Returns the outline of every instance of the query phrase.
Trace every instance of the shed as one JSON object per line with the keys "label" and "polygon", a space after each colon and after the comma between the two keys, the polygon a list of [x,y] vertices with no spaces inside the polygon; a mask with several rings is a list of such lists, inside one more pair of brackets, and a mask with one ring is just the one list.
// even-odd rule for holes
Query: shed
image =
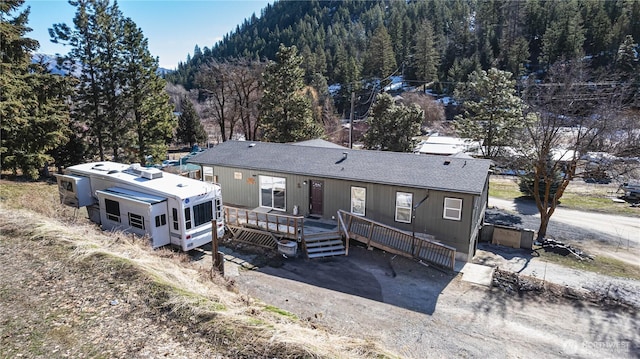
{"label": "shed", "polygon": [[458,260],[470,260],[475,252],[478,234],[487,204],[490,160],[458,158],[402,153],[258,142],[228,141],[191,157],[188,162],[202,166],[204,180],[219,183],[223,188],[225,204],[288,213],[297,213],[315,218],[334,219],[338,210],[343,210],[402,230],[432,235],[439,241],[456,248]]}

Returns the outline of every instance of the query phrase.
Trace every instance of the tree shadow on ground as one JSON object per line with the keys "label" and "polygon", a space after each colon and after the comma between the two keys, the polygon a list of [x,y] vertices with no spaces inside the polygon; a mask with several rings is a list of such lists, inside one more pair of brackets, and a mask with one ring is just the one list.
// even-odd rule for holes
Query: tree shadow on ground
{"label": "tree shadow on ground", "polygon": [[488,209],[485,213],[485,222],[491,224],[507,226],[517,226],[523,224],[522,219],[519,215],[516,215],[499,210],[492,209]]}
{"label": "tree shadow on ground", "polygon": [[522,196],[521,197],[515,198],[514,202],[517,212],[522,215],[535,215],[540,214],[536,204],[535,200],[531,198]]}

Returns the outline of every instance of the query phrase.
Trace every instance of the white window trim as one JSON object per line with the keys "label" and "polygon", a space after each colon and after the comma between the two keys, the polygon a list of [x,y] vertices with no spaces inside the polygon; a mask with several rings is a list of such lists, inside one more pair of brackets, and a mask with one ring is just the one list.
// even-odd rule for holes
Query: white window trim
{"label": "white window trim", "polygon": [[[412,218],[413,212],[412,214],[413,198],[413,193],[405,192],[396,192],[396,196],[395,215],[395,220],[396,222],[405,223],[410,223],[412,222]],[[409,206],[408,207],[404,206],[400,206],[398,203],[398,196],[401,195],[408,195],[410,198]],[[399,219],[398,214],[398,209],[409,209],[409,221],[405,220]]]}
{"label": "white window trim", "polygon": [[129,226],[143,230],[145,230],[145,221],[144,216],[137,214],[128,212],[128,216]]}
{"label": "white window trim", "polygon": [[213,167],[205,166],[202,167],[203,171],[203,181],[206,182],[210,183],[214,183],[216,182],[215,179],[214,171]]}
{"label": "white window trim", "polygon": [[[351,213],[360,216],[365,216],[366,214],[366,188],[364,187],[360,187],[352,186],[351,188],[350,205],[350,209]],[[354,190],[362,190],[364,193],[364,198],[362,201],[362,211],[360,212],[356,212],[355,209],[356,209],[354,205]]]}
{"label": "white window trim", "polygon": [[[443,218],[445,219],[461,221],[462,209],[462,199],[456,198],[445,197],[444,200]],[[458,217],[448,216],[447,213],[448,210],[456,211],[458,215],[456,216]],[[452,206],[454,202],[455,203],[459,204],[456,206]]]}
{"label": "white window trim", "polygon": [[[287,205],[286,190],[286,177],[281,177],[271,176],[259,175],[258,181],[259,185],[258,187],[259,193],[259,206],[263,208],[268,208],[272,210],[286,212]],[[277,208],[273,206],[273,198],[274,194],[273,192],[275,187],[274,184],[274,179],[283,180],[284,183],[281,189],[285,192],[284,201],[284,208]],[[267,179],[271,180],[271,195],[272,203],[268,204],[263,204],[262,193],[262,188],[263,180]]]}

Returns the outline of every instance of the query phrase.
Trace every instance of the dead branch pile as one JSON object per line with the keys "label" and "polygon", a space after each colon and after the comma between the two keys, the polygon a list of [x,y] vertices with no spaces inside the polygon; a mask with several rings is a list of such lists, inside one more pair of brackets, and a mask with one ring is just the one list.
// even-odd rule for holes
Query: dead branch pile
{"label": "dead branch pile", "polygon": [[543,281],[540,279],[496,268],[493,277],[493,286],[498,288],[510,295],[532,295],[542,297],[549,299],[561,299],[590,302],[591,303],[608,307],[635,311],[640,308],[637,304],[627,299],[629,293],[624,288],[611,285],[601,290],[596,290],[581,288],[576,288]]}
{"label": "dead branch pile", "polygon": [[546,251],[555,253],[564,256],[572,255],[579,260],[593,260],[595,257],[586,253],[580,249],[554,239],[546,239],[540,246]]}

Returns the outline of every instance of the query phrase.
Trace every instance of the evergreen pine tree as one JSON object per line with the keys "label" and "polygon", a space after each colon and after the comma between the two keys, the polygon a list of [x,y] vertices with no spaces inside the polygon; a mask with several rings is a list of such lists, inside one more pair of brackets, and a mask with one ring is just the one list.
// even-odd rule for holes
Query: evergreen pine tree
{"label": "evergreen pine tree", "polygon": [[[114,100],[116,84],[107,85],[107,78],[115,81],[115,69],[113,65],[109,68],[107,55],[114,56],[114,46],[105,44],[106,40],[113,41],[113,37],[103,35],[111,30],[109,26],[108,12],[109,0],[84,0],[73,3],[76,8],[74,20],[75,30],[64,23],[56,24],[49,30],[52,42],[70,45],[71,49],[64,59],[64,63],[68,72],[72,74],[78,74],[78,83],[73,100],[74,104],[73,119],[83,124],[89,129],[90,148],[98,151],[97,155],[102,160],[106,159],[106,149],[109,145],[109,133],[110,121],[114,115],[105,110],[106,104],[111,103],[111,107],[118,108]],[[107,93],[110,93],[111,99],[107,99]]]}
{"label": "evergreen pine tree", "polygon": [[433,29],[431,24],[426,19],[420,26],[419,30],[415,33],[414,58],[414,64],[416,71],[417,80],[424,82],[424,90],[426,91],[427,83],[436,80],[439,63],[439,56],[435,45]]}
{"label": "evergreen pine tree", "polygon": [[0,16],[2,20],[0,27],[0,116],[1,120],[0,131],[0,168],[11,168],[16,175],[18,168],[25,175],[33,179],[39,178],[38,171],[52,161],[51,151],[66,141],[68,137],[69,110],[66,99],[70,91],[69,79],[47,73],[40,64],[31,65],[31,55],[39,46],[38,42],[24,36],[31,30],[27,27],[29,12],[29,7],[13,17],[10,16],[25,2],[21,0],[8,0],[0,2]]}
{"label": "evergreen pine tree", "polygon": [[[541,198],[543,202],[551,202],[563,181],[563,177],[559,168],[554,166],[552,158],[548,157],[546,161],[546,177],[540,175],[539,182],[544,184],[546,180],[549,181],[549,186],[543,185],[538,185],[539,198]],[[519,178],[519,189],[522,194],[528,197],[534,198],[534,193],[536,185],[535,182],[535,172],[530,172]],[[546,199],[544,194],[548,191]]]}
{"label": "evergreen pine tree", "polygon": [[207,139],[207,134],[191,101],[190,101],[186,95],[181,102],[182,111],[178,118],[178,126],[176,135],[178,142],[188,144],[191,149],[196,144],[203,144]]}
{"label": "evergreen pine tree", "polygon": [[147,163],[147,156],[151,156],[153,162],[158,163],[165,157],[167,150],[167,145],[172,139],[176,122],[172,106],[169,101],[169,97],[165,90],[165,81],[157,75],[158,65],[157,59],[152,57],[148,49],[148,40],[144,37],[142,31],[128,18],[125,23],[124,45],[126,69],[126,84],[128,103],[128,115],[133,121],[133,129],[137,146],[137,158],[132,159],[143,165]]}
{"label": "evergreen pine tree", "polygon": [[297,48],[281,45],[277,54],[278,61],[268,64],[264,74],[264,94],[260,102],[261,114],[260,128],[262,132],[263,140],[270,142],[293,142],[315,138],[322,135],[322,128],[313,119],[311,104],[308,97],[304,95],[303,90],[305,86],[303,81],[304,71],[300,66],[303,59],[297,55]]}
{"label": "evergreen pine tree", "polygon": [[416,105],[412,105],[408,107],[403,105],[396,105],[391,95],[384,93],[378,96],[372,108],[372,114],[367,120],[369,127],[364,136],[364,146],[369,149],[399,152],[412,152],[416,144],[415,136],[419,134],[421,125],[424,119],[424,112]]}
{"label": "evergreen pine tree", "polygon": [[393,74],[397,67],[397,65],[390,36],[385,27],[381,24],[374,32],[370,40],[370,43],[367,52],[365,64],[365,73],[377,78],[384,79]]}
{"label": "evergreen pine tree", "polygon": [[494,157],[498,154],[500,147],[508,144],[515,131],[523,126],[522,119],[522,102],[515,92],[515,82],[511,78],[511,73],[492,68],[488,71],[477,71],[471,74],[469,81],[463,89],[456,91],[456,97],[462,101],[463,114],[456,117],[456,128],[461,137],[468,138],[482,142],[482,152],[485,157]]}
{"label": "evergreen pine tree", "polygon": [[552,2],[553,15],[552,19],[544,32],[542,52],[540,63],[544,64],[547,67],[561,59],[569,60],[579,58],[583,53],[583,46],[585,39],[585,30],[582,24],[582,18],[577,0],[567,0],[559,2]]}

